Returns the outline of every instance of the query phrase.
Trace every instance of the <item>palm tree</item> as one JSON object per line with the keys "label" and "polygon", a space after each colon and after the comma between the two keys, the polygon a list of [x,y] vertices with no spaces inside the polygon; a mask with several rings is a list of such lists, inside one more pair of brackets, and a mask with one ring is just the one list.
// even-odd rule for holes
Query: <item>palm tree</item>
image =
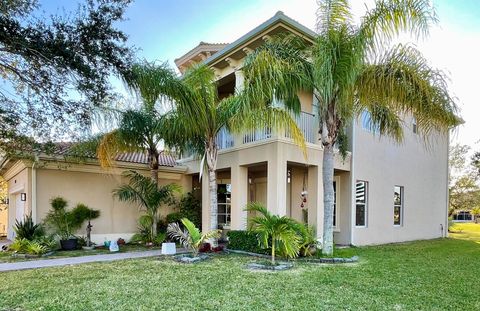
{"label": "palm tree", "polygon": [[123,78],[126,86],[137,98],[140,104],[140,109],[129,109],[125,111],[112,110],[102,111],[100,122],[104,122],[105,117],[111,115],[118,117],[119,120],[117,128],[105,134],[97,136],[90,140],[76,145],[73,150],[73,153],[83,154],[94,149],[97,156],[102,167],[108,168],[113,166],[115,157],[120,153],[127,152],[146,152],[151,173],[151,177],[157,185],[158,179],[159,159],[160,153],[158,150],[159,146],[163,140],[162,131],[164,127],[164,117],[157,109],[158,103],[161,98],[161,90],[159,84],[158,76],[161,76],[166,69],[166,65],[158,65],[152,66],[142,62],[133,65],[130,73]]}
{"label": "palm tree", "polygon": [[180,186],[172,183],[164,186],[159,186],[155,181],[132,170],[123,173],[123,176],[129,179],[128,184],[123,185],[113,191],[114,195],[120,200],[137,204],[139,208],[144,210],[149,217],[153,220],[151,230],[153,240],[157,235],[157,227],[159,220],[159,211],[162,205],[169,203],[175,193],[180,191]]}
{"label": "palm tree", "polygon": [[436,22],[435,11],[428,0],[377,0],[374,9],[368,9],[359,24],[354,23],[351,9],[347,0],[324,0],[319,2],[317,17],[317,36],[310,45],[297,37],[289,36],[278,37],[259,48],[248,57],[243,68],[245,76],[245,92],[252,105],[263,104],[274,96],[288,104],[293,103],[299,90],[312,92],[318,102],[319,130],[323,151],[324,228],[322,253],[329,255],[333,253],[333,203],[334,145],[344,137],[344,129],[365,110],[371,115],[371,128],[378,129],[380,135],[386,135],[400,142],[403,136],[401,115],[412,115],[416,118],[418,129],[426,141],[435,133],[447,134],[448,129],[462,122],[456,115],[456,106],[448,91],[444,73],[430,67],[419,51],[411,46],[398,44],[388,48],[393,38],[402,31],[407,31],[417,38],[427,35],[430,24]]}
{"label": "palm tree", "polygon": [[211,239],[216,239],[220,237],[221,231],[217,229],[203,233],[189,220],[186,218],[182,218],[181,221],[185,229],[183,231],[178,223],[172,223],[168,225],[167,230],[168,234],[170,238],[178,240],[185,248],[192,250],[194,258],[198,256],[199,250],[203,243]]}
{"label": "palm tree", "polygon": [[[252,129],[267,125],[274,129],[280,130],[288,128],[295,141],[304,147],[303,135],[288,111],[268,105],[257,106],[255,111],[248,109],[248,103],[243,96],[232,96],[219,100],[213,69],[203,64],[193,66],[181,78],[176,76],[173,71],[163,67],[163,76],[159,75],[156,79],[161,93],[167,99],[174,103],[173,110],[166,115],[163,135],[166,145],[183,151],[187,150],[202,157],[201,176],[205,165],[207,172],[209,188],[210,210],[210,230],[218,230],[217,209],[217,192],[216,169],[219,147],[216,142],[217,134],[224,128],[234,131],[239,131],[243,129]],[[155,67],[154,63],[145,65]]]}
{"label": "palm tree", "polygon": [[259,212],[260,216],[256,216],[249,219],[249,229],[256,234],[260,247],[266,249],[271,248],[271,259],[272,265],[275,265],[275,257],[277,253],[281,253],[288,257],[294,258],[298,256],[302,245],[302,240],[298,230],[300,224],[288,217],[284,216],[273,215],[262,205],[258,203],[249,203],[246,209],[249,211]]}

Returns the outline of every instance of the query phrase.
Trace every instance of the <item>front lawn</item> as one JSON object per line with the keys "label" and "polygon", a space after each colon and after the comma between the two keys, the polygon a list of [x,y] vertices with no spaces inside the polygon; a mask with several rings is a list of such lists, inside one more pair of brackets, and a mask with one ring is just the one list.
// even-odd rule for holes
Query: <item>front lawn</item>
{"label": "front lawn", "polygon": [[278,272],[255,272],[244,269],[245,264],[252,261],[251,257],[236,255],[218,255],[208,261],[191,265],[177,263],[170,259],[153,258],[13,272],[1,273],[0,291],[1,295],[0,310],[7,309],[33,310],[41,308],[45,310],[275,310],[420,310],[480,310],[477,297],[480,287],[477,277],[480,273],[480,245],[471,241],[447,239],[373,247],[356,248],[355,252],[360,256],[360,262],[356,264],[333,265],[304,263],[297,263],[293,270]]}

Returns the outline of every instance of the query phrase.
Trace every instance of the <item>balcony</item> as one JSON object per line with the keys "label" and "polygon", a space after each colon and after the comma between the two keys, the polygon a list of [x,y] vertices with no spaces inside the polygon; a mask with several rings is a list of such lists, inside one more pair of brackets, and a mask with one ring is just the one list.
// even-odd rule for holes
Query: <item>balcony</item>
{"label": "balcony", "polygon": [[[239,144],[247,144],[266,140],[274,137],[275,134],[269,126],[255,130],[249,131],[239,136],[237,141],[224,127],[218,134],[216,142],[219,149],[227,149]],[[314,114],[302,111],[299,115],[293,116],[298,126],[302,132],[307,143],[313,144],[317,143],[317,121]],[[287,129],[282,137],[291,138],[291,135],[288,129]]]}

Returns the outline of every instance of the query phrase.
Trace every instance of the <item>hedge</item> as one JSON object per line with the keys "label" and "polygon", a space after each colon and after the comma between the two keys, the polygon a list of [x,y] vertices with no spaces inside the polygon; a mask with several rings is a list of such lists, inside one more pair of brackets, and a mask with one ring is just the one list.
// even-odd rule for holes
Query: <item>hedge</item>
{"label": "hedge", "polygon": [[227,231],[228,243],[228,249],[247,251],[245,252],[262,253],[266,253],[266,251],[259,247],[256,235],[248,231],[237,230]]}

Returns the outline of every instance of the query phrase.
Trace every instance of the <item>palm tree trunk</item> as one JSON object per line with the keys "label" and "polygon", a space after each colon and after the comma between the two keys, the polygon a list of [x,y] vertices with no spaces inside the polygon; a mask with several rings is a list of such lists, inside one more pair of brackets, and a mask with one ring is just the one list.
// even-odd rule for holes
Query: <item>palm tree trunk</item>
{"label": "palm tree trunk", "polygon": [[324,146],[323,159],[323,170],[322,174],[323,178],[324,204],[324,216],[323,237],[323,241],[322,254],[329,255],[333,254],[333,223],[334,191],[333,187],[334,167],[334,154],[333,145],[328,144]]}
{"label": "palm tree trunk", "polygon": [[273,267],[275,264],[275,243],[273,237],[272,238],[272,247],[271,256],[271,260]]}
{"label": "palm tree trunk", "polygon": [[208,167],[209,188],[210,210],[210,230],[218,230],[218,215],[217,194],[217,188],[216,171]]}
{"label": "palm tree trunk", "polygon": [[158,167],[157,169],[153,169],[152,167],[151,172],[151,176],[152,180],[157,184],[158,187]]}

